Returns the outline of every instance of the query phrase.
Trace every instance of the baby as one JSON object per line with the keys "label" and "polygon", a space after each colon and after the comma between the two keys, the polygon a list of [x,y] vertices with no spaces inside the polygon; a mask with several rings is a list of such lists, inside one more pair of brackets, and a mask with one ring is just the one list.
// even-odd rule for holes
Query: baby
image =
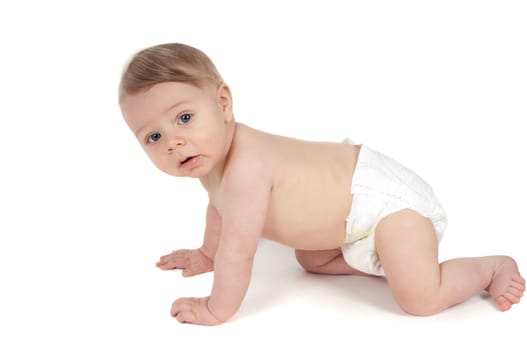
{"label": "baby", "polygon": [[126,122],[153,163],[161,170],[173,176],[198,178],[208,193],[209,200],[203,244],[199,249],[175,251],[160,258],[157,266],[163,270],[182,269],[186,277],[214,270],[214,280],[210,296],[203,298],[179,298],[172,304],[171,313],[180,322],[208,325],[222,324],[236,313],[248,289],[254,257],[261,236],[295,248],[297,261],[307,271],[319,274],[384,276],[397,302],[405,312],[416,315],[433,315],[484,290],[493,297],[499,309],[504,311],[520,301],[525,289],[525,282],[512,258],[505,256],[459,258],[438,263],[438,245],[447,224],[445,213],[429,185],[410,170],[364,145],[355,145],[348,139],[341,143],[311,142],[269,134],[234,121],[232,94],[209,58],[200,50],[181,44],[166,44],[145,49],[134,56],[122,75],[119,103]]}

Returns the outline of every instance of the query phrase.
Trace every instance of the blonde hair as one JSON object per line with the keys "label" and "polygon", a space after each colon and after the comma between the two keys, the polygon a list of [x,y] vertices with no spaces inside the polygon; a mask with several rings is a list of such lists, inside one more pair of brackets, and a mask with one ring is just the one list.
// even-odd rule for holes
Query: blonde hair
{"label": "blonde hair", "polygon": [[158,83],[167,82],[182,82],[194,85],[201,88],[207,84],[213,84],[218,87],[223,81],[223,80],[210,58],[200,50],[187,45],[176,43],[170,43],[154,46],[144,49],[135,54],[126,66],[121,78],[119,90],[119,101],[127,95],[133,95],[143,91]]}

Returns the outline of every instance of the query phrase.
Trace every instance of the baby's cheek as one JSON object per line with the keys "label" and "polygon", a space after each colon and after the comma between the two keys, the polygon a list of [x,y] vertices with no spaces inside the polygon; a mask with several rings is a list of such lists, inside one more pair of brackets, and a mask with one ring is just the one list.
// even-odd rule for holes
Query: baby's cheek
{"label": "baby's cheek", "polygon": [[165,159],[161,159],[150,154],[149,153],[149,157],[153,164],[160,170],[166,173],[171,174],[172,171],[173,173],[173,167],[172,167],[170,162],[169,162]]}

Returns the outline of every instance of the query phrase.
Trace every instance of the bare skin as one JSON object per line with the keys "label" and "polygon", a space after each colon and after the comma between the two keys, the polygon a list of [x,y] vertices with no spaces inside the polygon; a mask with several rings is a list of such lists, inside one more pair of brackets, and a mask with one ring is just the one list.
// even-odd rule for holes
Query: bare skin
{"label": "bare skin", "polygon": [[[232,99],[229,88],[225,84],[200,88],[182,83],[171,82],[158,84],[136,95],[126,96],[120,103],[126,121],[155,165],[169,175],[199,178],[209,195],[204,242],[200,249],[175,251],[160,258],[157,266],[162,269],[181,269],[186,277],[214,270],[214,281],[210,297],[203,298],[180,298],[173,303],[171,313],[181,322],[210,325],[220,324],[233,316],[238,309],[248,288],[254,256],[260,236],[295,248],[298,261],[307,271],[325,274],[365,274],[345,264],[340,247],[345,239],[345,220],[352,206],[351,182],[360,147],[337,143],[308,142],[266,133],[235,122],[232,112]],[[512,258],[500,256],[455,259],[439,263],[437,259],[437,239],[430,221],[410,210],[402,210],[383,219],[376,229],[376,247],[392,293],[402,309],[411,314],[422,315],[435,314],[484,290],[488,290],[502,311],[519,302],[525,289],[525,282]]]}

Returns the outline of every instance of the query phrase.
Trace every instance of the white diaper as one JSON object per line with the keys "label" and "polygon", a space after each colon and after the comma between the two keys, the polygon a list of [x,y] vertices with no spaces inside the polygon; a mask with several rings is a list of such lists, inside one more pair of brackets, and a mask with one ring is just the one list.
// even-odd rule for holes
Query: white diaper
{"label": "white diaper", "polygon": [[[346,239],[342,249],[344,259],[351,267],[370,274],[382,276],[384,273],[375,249],[375,230],[378,223],[389,214],[405,209],[411,209],[430,219],[436,231],[438,242],[441,240],[447,224],[446,214],[436,197],[432,189],[426,182],[413,172],[390,158],[370,149],[366,146],[362,145],[353,177],[351,189],[353,200],[351,210],[346,222]],[[353,144],[351,140],[347,139],[343,142]]]}

